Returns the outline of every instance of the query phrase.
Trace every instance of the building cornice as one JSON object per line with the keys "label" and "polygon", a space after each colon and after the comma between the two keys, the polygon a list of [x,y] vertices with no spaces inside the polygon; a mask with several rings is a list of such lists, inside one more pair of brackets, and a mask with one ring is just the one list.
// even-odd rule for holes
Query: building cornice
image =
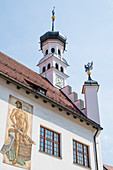
{"label": "building cornice", "polygon": [[70,77],[66,74],[60,71],[54,67],[52,67],[50,68],[44,72],[41,73],[42,76],[51,71],[52,70],[56,71],[56,72],[66,78]]}
{"label": "building cornice", "polygon": [[[69,66],[67,63],[64,62],[62,60],[55,56],[55,54],[51,54],[51,55],[49,54],[50,56],[47,57],[47,58],[45,58],[45,59],[44,58],[41,59],[42,60],[42,62],[40,62],[37,64],[37,66],[41,66],[44,62],[52,58],[56,59],[58,62],[60,62],[66,66]],[[44,59],[44,60],[43,59]]]}

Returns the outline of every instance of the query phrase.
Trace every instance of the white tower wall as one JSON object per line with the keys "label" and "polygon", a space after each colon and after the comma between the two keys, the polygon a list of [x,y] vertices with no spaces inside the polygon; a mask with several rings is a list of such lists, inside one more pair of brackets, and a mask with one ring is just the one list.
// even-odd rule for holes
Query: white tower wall
{"label": "white tower wall", "polygon": [[56,40],[52,39],[54,40],[49,40],[44,42],[42,47],[42,51],[45,57],[45,53],[47,49],[48,50],[48,54],[52,53],[51,50],[53,47],[55,50],[55,54],[59,55],[58,54],[58,48],[60,50],[61,54],[60,55],[62,56],[64,50],[63,47],[63,43],[62,43],[58,40]]}
{"label": "white tower wall", "polygon": [[[64,43],[58,39],[49,39],[45,41],[42,44],[42,52],[44,56],[40,61],[38,65],[39,67],[39,73],[44,77],[48,79],[53,85],[54,86],[58,88],[62,88],[67,85],[67,81],[66,81],[68,77],[66,74],[66,69],[68,65],[66,61],[66,60],[63,59],[62,55],[64,52]],[[58,82],[56,85],[56,81],[57,82],[59,81],[61,82],[61,86],[60,83],[58,86]],[[54,52],[52,52],[51,48],[54,48]],[[48,68],[48,64],[50,64],[50,68]],[[58,68],[56,68],[56,63],[58,66]],[[44,68],[45,70],[42,69]],[[58,79],[60,80],[57,80]]]}
{"label": "white tower wall", "polygon": [[100,124],[99,112],[98,101],[97,94],[97,90],[98,86],[84,86],[84,88],[83,92],[85,96],[86,113],[88,118],[94,121],[99,124]]}

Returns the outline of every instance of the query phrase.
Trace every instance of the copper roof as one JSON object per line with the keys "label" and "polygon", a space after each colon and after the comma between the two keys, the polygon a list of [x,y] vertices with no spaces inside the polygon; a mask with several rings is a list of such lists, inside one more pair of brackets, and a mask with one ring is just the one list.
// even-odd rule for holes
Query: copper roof
{"label": "copper roof", "polygon": [[25,88],[34,92],[40,95],[42,95],[34,89],[30,87],[28,81],[40,87],[41,87],[47,91],[45,96],[44,97],[50,101],[62,107],[68,111],[72,112],[74,115],[74,113],[80,117],[87,121],[88,121],[89,119],[90,123],[94,123],[97,127],[100,126],[86,117],[69,99],[59,90],[54,87],[53,86],[49,81],[37,73],[30,69],[18,62],[1,52],[0,53],[0,74],[1,76],[9,79]]}

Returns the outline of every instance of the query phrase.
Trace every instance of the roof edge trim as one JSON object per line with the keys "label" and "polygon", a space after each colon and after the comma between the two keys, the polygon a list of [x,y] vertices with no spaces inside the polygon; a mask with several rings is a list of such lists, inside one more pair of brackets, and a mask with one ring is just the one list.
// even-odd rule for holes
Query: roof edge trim
{"label": "roof edge trim", "polygon": [[49,99],[45,96],[39,93],[35,92],[27,87],[18,82],[17,82],[14,80],[13,80],[10,78],[6,76],[1,73],[0,72],[0,77],[6,80],[8,80],[12,83],[16,85],[18,85],[22,88],[36,95],[37,95],[42,98],[55,105],[61,108],[67,112],[71,113],[74,117],[74,114],[77,118],[81,119],[87,123],[90,123],[93,127],[97,129],[98,127],[100,130],[104,130],[103,129],[100,125],[93,121],[89,119],[90,120],[87,120],[84,118],[80,116],[66,108],[59,104],[55,102],[50,99]]}

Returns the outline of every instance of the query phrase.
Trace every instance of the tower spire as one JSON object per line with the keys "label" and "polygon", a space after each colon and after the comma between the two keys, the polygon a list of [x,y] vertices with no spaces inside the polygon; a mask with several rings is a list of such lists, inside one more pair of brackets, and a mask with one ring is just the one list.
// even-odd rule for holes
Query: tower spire
{"label": "tower spire", "polygon": [[53,7],[52,14],[52,31],[54,31],[54,27],[55,15],[55,10],[54,12],[55,8],[56,7]]}
{"label": "tower spire", "polygon": [[66,86],[67,84],[67,78],[69,77],[66,73],[66,69],[68,65],[67,61],[63,58],[63,54],[65,50],[66,46],[66,42],[67,38],[58,31],[55,31],[55,11],[55,6],[52,10],[52,22],[51,27],[52,25],[51,31],[47,31],[45,34],[40,37],[40,45],[42,52],[44,55],[42,59],[40,60],[38,64],[39,68],[39,73],[44,77],[48,79],[52,84],[54,86],[59,89],[60,89]]}

